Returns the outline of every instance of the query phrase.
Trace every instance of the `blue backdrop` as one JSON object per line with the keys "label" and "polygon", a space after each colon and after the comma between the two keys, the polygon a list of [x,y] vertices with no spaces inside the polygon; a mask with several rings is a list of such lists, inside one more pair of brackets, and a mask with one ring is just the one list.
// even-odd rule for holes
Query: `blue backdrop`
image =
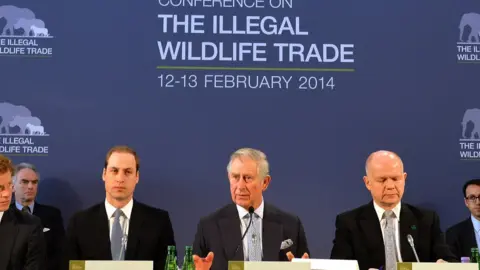
{"label": "blue backdrop", "polygon": [[[182,1],[10,1],[0,0],[0,114],[4,127],[0,126],[0,150],[17,162],[33,162],[41,171],[39,201],[59,207],[66,221],[76,211],[104,200],[104,189],[101,175],[105,152],[114,144],[127,144],[138,150],[141,160],[141,178],[135,194],[136,199],[170,211],[179,248],[192,243],[199,218],[230,202],[226,167],[230,153],[241,147],[252,147],[264,150],[271,164],[272,184],[265,194],[266,200],[284,209],[298,214],[304,224],[313,258],[329,257],[334,233],[334,219],[337,214],[369,201],[370,196],[362,181],[365,160],[370,152],[380,149],[396,151],[403,159],[408,174],[405,201],[438,210],[444,229],[468,216],[462,201],[461,187],[466,180],[478,176],[478,136],[475,124],[480,128],[480,117],[468,109],[480,108],[480,94],[478,90],[479,58],[480,2],[471,0],[419,1],[283,1],[284,8],[273,8],[282,1],[258,0],[254,8],[240,7],[237,1],[194,1],[196,7],[174,5]],[[213,52],[233,55],[233,46],[243,46],[243,60],[223,60]],[[186,15],[198,15],[193,20],[195,33],[187,32],[179,23]],[[187,42],[176,59],[166,50],[168,41],[174,50],[178,42]],[[267,34],[272,26],[258,27],[265,16],[264,23],[271,24],[274,17],[282,34]],[[223,32],[246,30],[248,22],[250,34],[220,34],[218,16],[223,16]],[[189,54],[188,42],[192,42],[190,56],[199,56],[204,45],[205,60],[181,60]],[[264,82],[261,87],[243,87],[242,82],[258,78]],[[343,62],[340,56],[342,46],[346,53]],[[303,60],[297,53],[304,45]],[[225,81],[235,78],[233,88]]]}

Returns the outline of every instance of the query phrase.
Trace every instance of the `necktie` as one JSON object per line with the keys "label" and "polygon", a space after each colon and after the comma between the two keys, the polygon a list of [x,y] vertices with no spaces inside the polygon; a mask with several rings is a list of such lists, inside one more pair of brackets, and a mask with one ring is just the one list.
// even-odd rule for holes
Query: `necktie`
{"label": "necktie", "polygon": [[22,212],[30,213],[30,208],[28,206],[24,206],[22,209]]}
{"label": "necktie", "polygon": [[115,260],[124,260],[125,248],[124,241],[124,236],[122,228],[120,222],[120,218],[123,214],[122,210],[118,209],[114,212],[114,221],[112,226],[111,247],[112,259]]}
{"label": "necktie", "polygon": [[386,225],[384,234],[385,254],[385,270],[397,270],[396,264],[397,260],[396,256],[395,239],[395,232],[394,215],[393,211],[389,210],[384,212],[384,217],[386,220]]}
{"label": "necktie", "polygon": [[[253,213],[252,222],[252,223],[247,233],[248,251],[248,261],[261,261],[262,259],[261,245],[262,241],[261,236],[259,231],[261,219],[260,218],[256,213]],[[249,218],[249,214],[247,214],[244,218],[246,222],[246,226],[248,226]]]}

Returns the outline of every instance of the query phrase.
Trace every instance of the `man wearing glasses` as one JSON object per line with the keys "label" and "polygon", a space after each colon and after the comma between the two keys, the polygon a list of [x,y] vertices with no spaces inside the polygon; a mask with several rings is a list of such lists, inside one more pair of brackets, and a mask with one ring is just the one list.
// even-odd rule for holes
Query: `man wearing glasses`
{"label": "man wearing glasses", "polygon": [[480,179],[472,179],[465,183],[463,187],[464,201],[471,214],[467,219],[449,228],[446,232],[446,240],[452,251],[459,260],[462,257],[470,257],[471,253],[471,248],[477,248],[480,243]]}

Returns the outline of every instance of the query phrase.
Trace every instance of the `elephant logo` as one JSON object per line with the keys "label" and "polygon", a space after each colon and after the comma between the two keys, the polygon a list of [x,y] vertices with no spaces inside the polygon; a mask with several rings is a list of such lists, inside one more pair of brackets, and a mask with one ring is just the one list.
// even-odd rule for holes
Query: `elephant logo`
{"label": "elephant logo", "polygon": [[[32,135],[43,136],[47,135],[43,126],[39,118],[32,115],[31,111],[23,105],[16,105],[4,102],[0,104],[0,134]],[[18,131],[14,132],[16,128]]]}
{"label": "elephant logo", "polygon": [[[468,42],[466,43],[476,42],[476,43],[480,42],[480,14],[476,13],[465,13],[462,17],[459,26],[460,33],[459,37],[459,41],[462,42]],[[470,29],[468,36],[468,39],[466,40],[463,38],[467,25]]]}
{"label": "elephant logo", "polygon": [[[45,23],[40,19],[36,18],[35,14],[31,10],[26,8],[22,8],[11,5],[0,6],[0,19],[6,19],[6,24],[3,28],[1,35],[7,37],[20,35],[20,33],[25,37],[49,37],[49,33],[47,28],[45,28]],[[15,32],[17,29],[17,33]]]}
{"label": "elephant logo", "polygon": [[[480,139],[480,109],[476,108],[470,108],[472,109],[467,109],[464,114],[463,119],[461,123],[462,127],[462,138],[465,139]],[[473,128],[470,133],[469,131],[467,134],[468,128],[467,130],[468,126],[469,123],[473,124]]]}

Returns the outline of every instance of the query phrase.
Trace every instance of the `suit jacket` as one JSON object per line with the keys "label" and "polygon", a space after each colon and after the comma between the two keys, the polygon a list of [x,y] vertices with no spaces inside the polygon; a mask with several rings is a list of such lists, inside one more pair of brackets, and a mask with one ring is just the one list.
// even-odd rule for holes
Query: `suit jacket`
{"label": "suit jacket", "polygon": [[26,213],[23,213],[14,207],[10,207],[3,215],[0,224],[0,269],[13,270],[44,270],[46,265],[46,246],[41,224],[40,220],[36,217]]}
{"label": "suit jacket", "polygon": [[447,229],[446,234],[446,240],[453,254],[456,256],[457,260],[460,260],[461,257],[471,257],[471,248],[477,248],[477,245],[474,228],[472,223],[471,218],[469,218]]}
{"label": "suit jacket", "polygon": [[[336,226],[335,237],[331,254],[331,259],[351,259],[358,260],[360,270],[366,270],[370,268],[378,268],[385,265],[385,251],[382,233],[379,220],[372,201],[368,204],[347,212],[341,214],[336,217]],[[407,239],[408,234],[412,235],[416,251],[421,262],[434,262],[439,259],[443,259],[447,261],[456,261],[454,256],[450,251],[440,227],[439,217],[435,212],[418,208],[402,202],[400,213],[399,222],[399,228],[400,250],[403,262],[416,262],[416,259]]]}
{"label": "suit jacket", "polygon": [[45,205],[35,202],[33,211],[33,215],[34,215],[40,218],[43,227],[47,248],[47,266],[46,270],[60,270],[61,254],[63,247],[65,232],[62,215],[59,209],[52,206]]}
{"label": "suit jacket", "polygon": [[[168,212],[164,210],[151,207],[134,200],[128,231],[127,248],[125,254],[125,260],[143,260],[154,261],[154,270],[163,270],[169,245],[175,245],[173,229]],[[66,253],[64,263],[64,270],[68,269],[68,260],[112,260],[110,241],[109,219],[107,215],[104,202],[77,213],[72,217],[68,225],[66,235]]]}
{"label": "suit jacket", "polygon": [[[209,251],[215,253],[211,270],[223,270],[228,269],[228,261],[234,260],[239,261],[244,261],[243,246],[241,228],[241,222],[236,205],[232,203],[201,219],[198,226],[193,246],[193,253],[205,258]],[[262,239],[263,261],[287,261],[286,252],[291,251],[297,257],[301,257],[305,252],[309,253],[307,242],[303,226],[299,218],[295,216],[280,210],[272,205],[265,203],[264,214],[262,221]],[[281,242],[291,238],[293,245],[287,249],[281,250]],[[235,252],[239,245],[239,250]]]}

